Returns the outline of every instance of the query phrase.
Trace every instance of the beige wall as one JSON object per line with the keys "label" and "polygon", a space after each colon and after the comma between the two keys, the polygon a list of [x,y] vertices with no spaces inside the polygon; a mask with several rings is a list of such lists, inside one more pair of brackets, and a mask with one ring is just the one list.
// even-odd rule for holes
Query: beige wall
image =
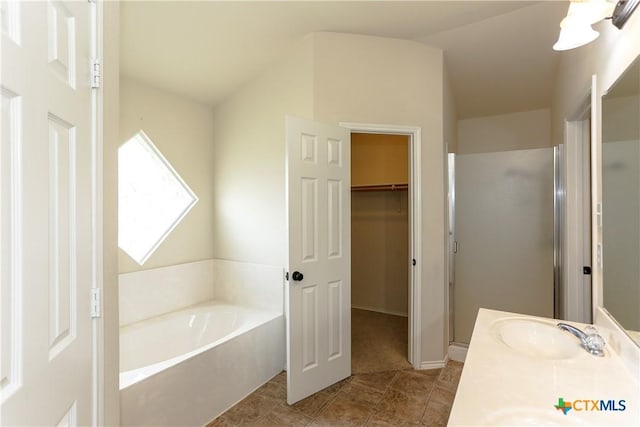
{"label": "beige wall", "polygon": [[214,257],[219,258],[275,265],[286,265],[285,158],[284,114],[292,114],[335,124],[343,121],[394,125],[417,126],[422,129],[422,237],[422,284],[422,361],[442,361],[445,356],[448,339],[445,333],[445,201],[443,125],[443,74],[442,51],[409,41],[335,33],[317,33],[309,36],[292,51],[214,110],[213,192],[216,203],[212,221],[214,225]]}
{"label": "beige wall", "polygon": [[310,118],[312,114],[313,80],[312,38],[306,38],[278,63],[273,64],[261,75],[249,83],[214,110],[213,116],[214,130],[214,142],[211,160],[213,191],[215,203],[212,219],[214,235],[214,258],[281,266],[287,264],[286,243],[285,166],[285,115],[290,114]]}
{"label": "beige wall", "polygon": [[121,250],[119,250],[119,269],[121,273],[154,268],[212,258],[214,237],[211,226],[212,206],[212,176],[211,153],[213,137],[213,129],[210,108],[203,105],[123,77],[120,82],[120,144],[125,142],[142,128],[160,151],[199,199],[196,204],[144,264],[140,266]]}
{"label": "beige wall", "polygon": [[412,41],[356,35],[329,33],[315,33],[314,119],[331,123],[348,122],[416,126],[422,129],[421,178],[422,198],[422,258],[417,260],[422,267],[421,300],[422,362],[442,361],[445,356],[448,339],[445,328],[446,251],[445,182],[443,128],[443,52]]}
{"label": "beige wall", "polygon": [[545,109],[500,115],[468,119],[458,121],[458,135],[457,154],[464,154],[518,150],[550,147],[550,109]]}
{"label": "beige wall", "polygon": [[352,192],[351,197],[352,204],[351,227],[352,266],[351,279],[352,306],[365,309],[393,314],[408,315],[408,271],[409,267],[408,240],[408,191],[373,191],[371,192]]}

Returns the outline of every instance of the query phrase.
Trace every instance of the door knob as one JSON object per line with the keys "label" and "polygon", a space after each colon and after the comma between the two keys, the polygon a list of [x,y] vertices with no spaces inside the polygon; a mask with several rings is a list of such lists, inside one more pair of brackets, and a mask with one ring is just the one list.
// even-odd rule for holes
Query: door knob
{"label": "door knob", "polygon": [[299,281],[303,280],[303,274],[298,271],[294,271],[296,272],[293,272],[292,277],[293,281]]}

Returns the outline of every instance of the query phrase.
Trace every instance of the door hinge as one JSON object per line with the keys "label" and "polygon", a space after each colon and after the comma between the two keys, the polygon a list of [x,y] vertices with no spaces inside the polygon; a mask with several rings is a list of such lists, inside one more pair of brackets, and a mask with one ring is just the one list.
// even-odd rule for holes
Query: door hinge
{"label": "door hinge", "polygon": [[91,318],[97,318],[101,317],[101,288],[91,288],[90,299],[90,304]]}
{"label": "door hinge", "polygon": [[289,281],[289,272],[286,272],[285,275],[285,280],[288,281]]}
{"label": "door hinge", "polygon": [[99,88],[101,83],[101,65],[99,61],[100,60],[93,60],[91,64],[91,88]]}

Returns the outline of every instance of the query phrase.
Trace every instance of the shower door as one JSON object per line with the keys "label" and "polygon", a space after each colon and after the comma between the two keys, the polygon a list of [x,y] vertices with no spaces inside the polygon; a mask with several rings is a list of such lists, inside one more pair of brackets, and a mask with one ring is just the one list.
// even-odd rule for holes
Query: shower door
{"label": "shower door", "polygon": [[554,308],[553,269],[553,148],[490,153],[457,155],[455,172],[456,194],[455,224],[457,247],[455,266],[455,287],[454,342],[469,343],[479,307],[548,317],[552,317]]}

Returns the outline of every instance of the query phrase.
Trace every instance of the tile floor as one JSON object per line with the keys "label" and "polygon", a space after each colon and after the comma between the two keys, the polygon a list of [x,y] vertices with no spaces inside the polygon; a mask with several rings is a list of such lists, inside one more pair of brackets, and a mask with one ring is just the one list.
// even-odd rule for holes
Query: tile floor
{"label": "tile floor", "polygon": [[222,426],[446,426],[449,414],[462,370],[463,363],[450,361],[445,368],[432,370],[418,370],[408,369],[356,374],[291,406],[286,405],[286,373],[282,372],[242,401],[211,422],[207,427]]}

